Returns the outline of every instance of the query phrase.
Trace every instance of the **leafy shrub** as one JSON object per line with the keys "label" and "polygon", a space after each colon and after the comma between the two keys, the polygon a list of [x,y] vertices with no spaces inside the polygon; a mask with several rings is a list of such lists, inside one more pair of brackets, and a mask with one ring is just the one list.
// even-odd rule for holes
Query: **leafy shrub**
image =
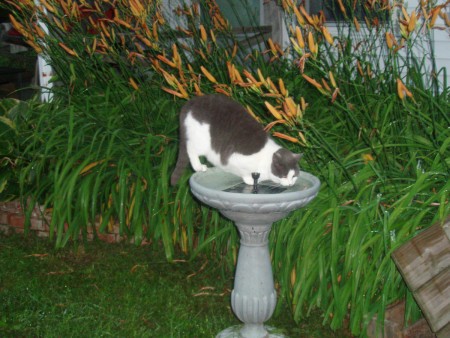
{"label": "leafy shrub", "polygon": [[[20,161],[21,153],[23,148],[19,140],[25,137],[31,133],[29,121],[27,121],[26,112],[29,110],[28,103],[19,101],[15,99],[4,99],[0,101],[0,200],[7,201],[15,198],[19,195],[18,186],[18,177],[19,171],[17,167]],[[21,134],[19,138],[19,130]]]}

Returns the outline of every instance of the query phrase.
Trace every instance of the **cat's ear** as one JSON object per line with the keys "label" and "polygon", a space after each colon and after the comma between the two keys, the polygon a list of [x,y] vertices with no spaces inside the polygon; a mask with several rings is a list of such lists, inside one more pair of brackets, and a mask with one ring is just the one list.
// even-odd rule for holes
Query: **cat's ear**
{"label": "cat's ear", "polygon": [[278,160],[278,161],[282,159],[282,155],[280,151],[275,151],[277,152],[274,152],[273,156],[273,160]]}
{"label": "cat's ear", "polygon": [[[273,154],[272,163],[272,165],[278,169],[278,170],[282,170],[284,166],[284,164],[286,157],[286,150],[283,157],[283,151],[278,151]],[[287,155],[289,152],[288,150]]]}
{"label": "cat's ear", "polygon": [[303,156],[303,153],[301,153],[297,154],[293,153],[293,156],[297,163]]}
{"label": "cat's ear", "polygon": [[272,172],[277,173],[275,172],[279,172],[283,169],[283,165],[282,161],[283,157],[280,151],[278,151],[274,153],[272,159]]}

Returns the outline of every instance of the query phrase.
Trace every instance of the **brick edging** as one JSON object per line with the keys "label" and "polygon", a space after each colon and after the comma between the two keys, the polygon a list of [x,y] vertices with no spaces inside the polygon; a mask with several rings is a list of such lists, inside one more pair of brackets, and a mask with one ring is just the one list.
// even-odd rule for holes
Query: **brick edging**
{"label": "brick edging", "polygon": [[[25,221],[25,217],[22,205],[18,200],[7,202],[0,202],[0,232],[7,233],[24,233]],[[50,230],[49,226],[51,221],[51,214],[38,205],[36,205],[32,212],[30,219],[30,231],[34,233],[39,237],[49,238],[50,234]],[[127,240],[124,236],[120,235],[119,226],[118,224],[114,224],[109,228],[107,233],[99,233],[99,223],[95,223],[96,235],[102,241],[110,243],[118,243]],[[93,226],[87,226],[87,240],[93,240],[94,238]],[[149,244],[145,238],[141,245]],[[133,237],[127,241],[133,243]]]}

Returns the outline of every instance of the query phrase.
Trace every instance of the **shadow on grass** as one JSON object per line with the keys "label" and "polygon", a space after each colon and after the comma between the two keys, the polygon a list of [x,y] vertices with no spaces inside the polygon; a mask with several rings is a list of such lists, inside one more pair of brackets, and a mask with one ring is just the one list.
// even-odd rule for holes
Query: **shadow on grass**
{"label": "shadow on grass", "polygon": [[[182,259],[170,264],[166,261],[162,251],[149,246],[143,247],[121,244],[89,243],[85,247],[71,248],[56,251],[48,241],[33,237],[0,235],[0,336],[11,337],[162,337],[213,337],[223,329],[240,323],[231,312],[229,301],[233,278],[224,275],[217,263],[200,258],[192,263]],[[321,325],[322,319],[319,315],[311,316],[307,322],[296,324],[286,307],[282,307],[267,324],[281,329],[290,337],[346,337],[345,332],[334,332]]]}

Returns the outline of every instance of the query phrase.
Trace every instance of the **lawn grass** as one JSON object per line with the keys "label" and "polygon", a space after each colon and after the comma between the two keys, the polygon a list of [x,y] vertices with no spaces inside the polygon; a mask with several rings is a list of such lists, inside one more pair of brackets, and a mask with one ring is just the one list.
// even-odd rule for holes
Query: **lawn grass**
{"label": "lawn grass", "polygon": [[[58,250],[49,241],[31,236],[12,235],[8,236],[1,234],[0,242],[0,337],[213,337],[223,329],[240,323],[231,312],[229,301],[233,273],[224,273],[217,263],[200,257],[191,263],[182,257],[171,264],[166,261],[163,251],[151,246],[139,247],[127,244],[88,243],[84,246],[71,246]],[[323,326],[320,314],[314,314],[304,322],[296,324],[285,304],[281,304],[273,317],[267,324],[282,329],[285,334],[291,337],[348,337],[344,331],[335,331]]]}

